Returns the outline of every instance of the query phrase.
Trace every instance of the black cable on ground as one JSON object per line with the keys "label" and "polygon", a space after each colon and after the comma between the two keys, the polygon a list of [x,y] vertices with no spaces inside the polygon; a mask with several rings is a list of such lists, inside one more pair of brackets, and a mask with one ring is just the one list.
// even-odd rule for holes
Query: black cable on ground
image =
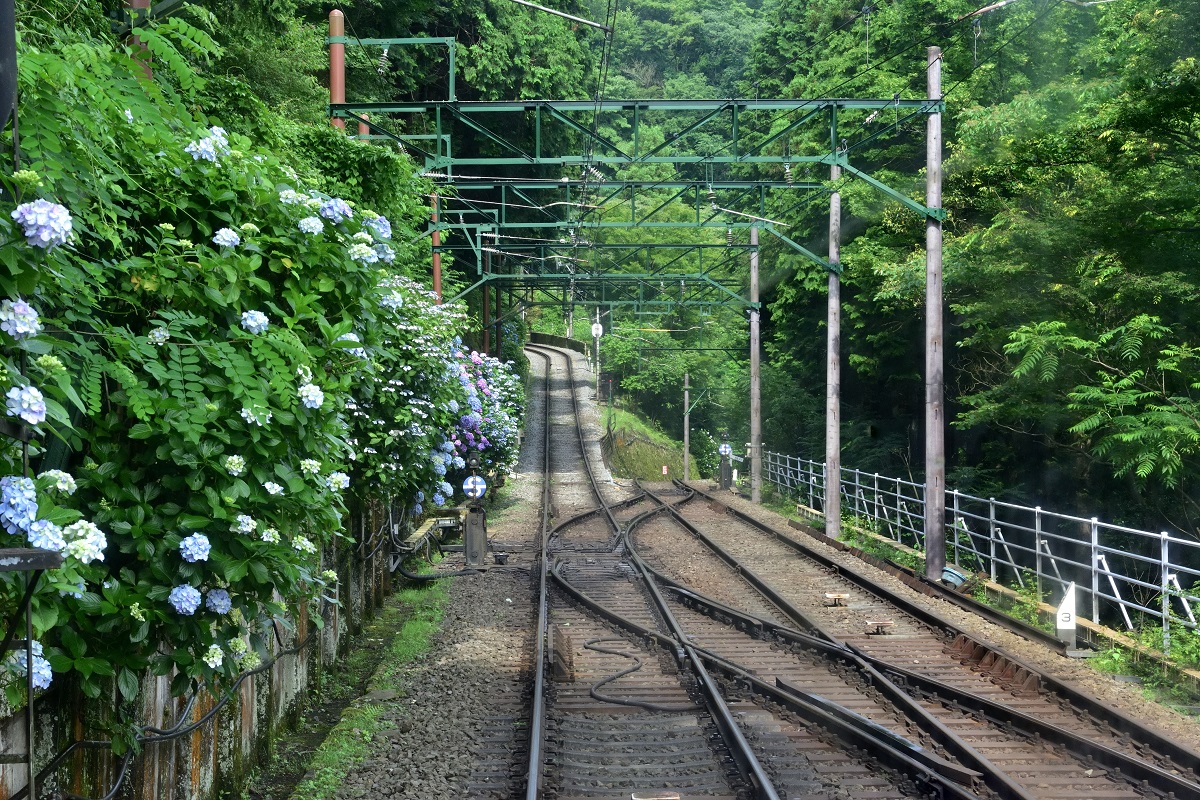
{"label": "black cable on ground", "polygon": [[603,694],[598,691],[600,687],[641,669],[643,663],[641,658],[634,654],[619,650],[596,646],[601,643],[612,642],[628,643],[624,638],[596,638],[585,642],[584,648],[592,651],[631,659],[635,662],[633,666],[600,680],[593,684],[589,690],[590,696],[598,701],[627,706],[638,707],[651,711],[672,712],[678,713],[695,712],[703,710],[700,706],[693,704],[685,706],[676,706],[619,698]]}

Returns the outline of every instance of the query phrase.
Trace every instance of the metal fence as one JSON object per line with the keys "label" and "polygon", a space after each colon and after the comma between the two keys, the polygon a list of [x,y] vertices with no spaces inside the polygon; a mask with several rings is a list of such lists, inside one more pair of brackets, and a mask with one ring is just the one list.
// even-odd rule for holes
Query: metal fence
{"label": "metal fence", "polygon": [[[1038,597],[1057,604],[1069,583],[1075,583],[1078,614],[1100,624],[1122,624],[1131,631],[1137,622],[1155,618],[1162,623],[1164,651],[1169,652],[1171,622],[1197,628],[1193,604],[1200,599],[1200,541],[1164,531],[1152,532],[1026,506],[946,491],[946,527],[947,561],[964,571],[985,573],[994,581],[1035,591]],[[924,549],[924,484],[845,468],[841,469],[842,514],[869,520],[878,533],[915,549]],[[815,510],[822,510],[826,478],[826,464],[768,451],[763,456],[763,477],[789,496]]]}

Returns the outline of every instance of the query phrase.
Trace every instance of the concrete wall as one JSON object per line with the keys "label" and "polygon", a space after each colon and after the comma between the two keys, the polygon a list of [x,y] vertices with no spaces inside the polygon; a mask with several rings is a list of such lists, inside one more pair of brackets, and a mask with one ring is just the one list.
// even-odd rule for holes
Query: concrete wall
{"label": "concrete wall", "polygon": [[[325,555],[326,567],[338,571],[338,604],[322,603],[323,630],[318,630],[305,612],[297,614],[294,631],[279,630],[284,642],[273,645],[275,655],[312,635],[308,645],[295,654],[279,656],[265,671],[243,681],[234,697],[210,720],[181,735],[146,744],[141,755],[131,760],[121,797],[137,800],[210,800],[221,790],[234,795],[253,766],[268,753],[271,740],[285,731],[293,721],[307,689],[341,654],[346,640],[382,602],[391,586],[386,543],[375,552],[375,539],[386,521],[385,509],[379,505],[348,519],[356,542]],[[114,715],[116,693],[93,700],[84,697],[64,676],[56,676],[55,685],[35,700],[35,753],[39,771],[72,743],[81,740],[108,740],[102,725]],[[123,763],[106,747],[77,749],[49,776],[40,793],[47,797],[57,788],[85,796],[102,798],[113,788]],[[170,697],[170,676],[145,675],[136,710],[143,725],[160,729],[189,729],[217,705],[217,698],[203,691],[183,721],[186,699]],[[25,752],[25,717],[23,709],[0,720],[0,754]],[[8,800],[27,785],[26,767],[22,764],[0,764],[0,800]]]}

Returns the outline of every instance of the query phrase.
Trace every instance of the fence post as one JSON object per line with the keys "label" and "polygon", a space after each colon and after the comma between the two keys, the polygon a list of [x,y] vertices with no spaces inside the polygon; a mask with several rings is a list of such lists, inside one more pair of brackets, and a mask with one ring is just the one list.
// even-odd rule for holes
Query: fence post
{"label": "fence post", "polygon": [[1042,575],[1042,550],[1041,546],[1042,536],[1042,527],[1041,506],[1035,506],[1035,541],[1034,546],[1036,557],[1035,566],[1036,588],[1038,601],[1040,602],[1043,596]]}
{"label": "fence post", "polygon": [[956,568],[960,566],[959,553],[959,522],[960,518],[959,509],[959,492],[956,490],[952,490],[952,507],[953,511],[952,516],[953,523],[952,527],[953,537],[953,562]]}
{"label": "fence post", "polygon": [[879,480],[880,476],[877,471],[874,475],[873,502],[873,509],[872,513],[877,521],[882,517],[886,519],[886,514],[880,514],[881,505],[879,485]]}
{"label": "fence post", "polygon": [[993,583],[997,582],[998,574],[996,563],[996,533],[997,531],[995,497],[989,497],[989,544],[990,576]]}
{"label": "fence post", "polygon": [[816,475],[811,463],[807,463],[805,471],[808,490],[808,507],[815,509],[814,490]]}
{"label": "fence post", "polygon": [[1099,545],[1099,529],[1097,517],[1092,517],[1090,529],[1091,539],[1091,585],[1092,619],[1095,624],[1099,624],[1100,620],[1098,591],[1099,587],[1099,571],[1098,567]]}
{"label": "fence post", "polygon": [[1162,531],[1160,535],[1161,547],[1160,564],[1161,572],[1161,594],[1163,637],[1163,653],[1165,657],[1170,658],[1170,590],[1169,581],[1170,577],[1169,552],[1169,535],[1168,531]]}

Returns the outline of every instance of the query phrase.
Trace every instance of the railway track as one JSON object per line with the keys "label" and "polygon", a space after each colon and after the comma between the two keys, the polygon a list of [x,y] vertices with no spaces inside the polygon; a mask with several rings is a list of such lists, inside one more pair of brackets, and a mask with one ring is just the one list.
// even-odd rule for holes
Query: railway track
{"label": "railway track", "polygon": [[713,661],[733,665],[758,679],[865,720],[894,735],[932,750],[979,774],[971,783],[1004,797],[1045,798],[1200,797],[1196,755],[1122,717],[989,646],[961,635],[951,624],[843,573],[786,533],[774,531],[707,496],[666,505],[669,498],[660,496],[664,513],[643,519],[631,539],[631,549],[651,565],[688,637]]}
{"label": "railway track", "polygon": [[[574,379],[556,351],[528,348],[545,360],[548,373],[563,373],[550,390],[544,522],[537,681],[533,706],[526,798],[710,798],[861,797],[884,798],[935,797],[976,798],[966,786],[977,774],[831,703],[805,700],[798,693],[767,686],[731,659],[721,657],[684,630],[680,617],[693,626],[698,613],[679,604],[677,588],[664,587],[638,555],[627,551],[625,532],[662,511],[658,501],[637,491],[623,491],[594,477],[574,408]],[[572,416],[577,421],[573,447],[563,428]]]}

